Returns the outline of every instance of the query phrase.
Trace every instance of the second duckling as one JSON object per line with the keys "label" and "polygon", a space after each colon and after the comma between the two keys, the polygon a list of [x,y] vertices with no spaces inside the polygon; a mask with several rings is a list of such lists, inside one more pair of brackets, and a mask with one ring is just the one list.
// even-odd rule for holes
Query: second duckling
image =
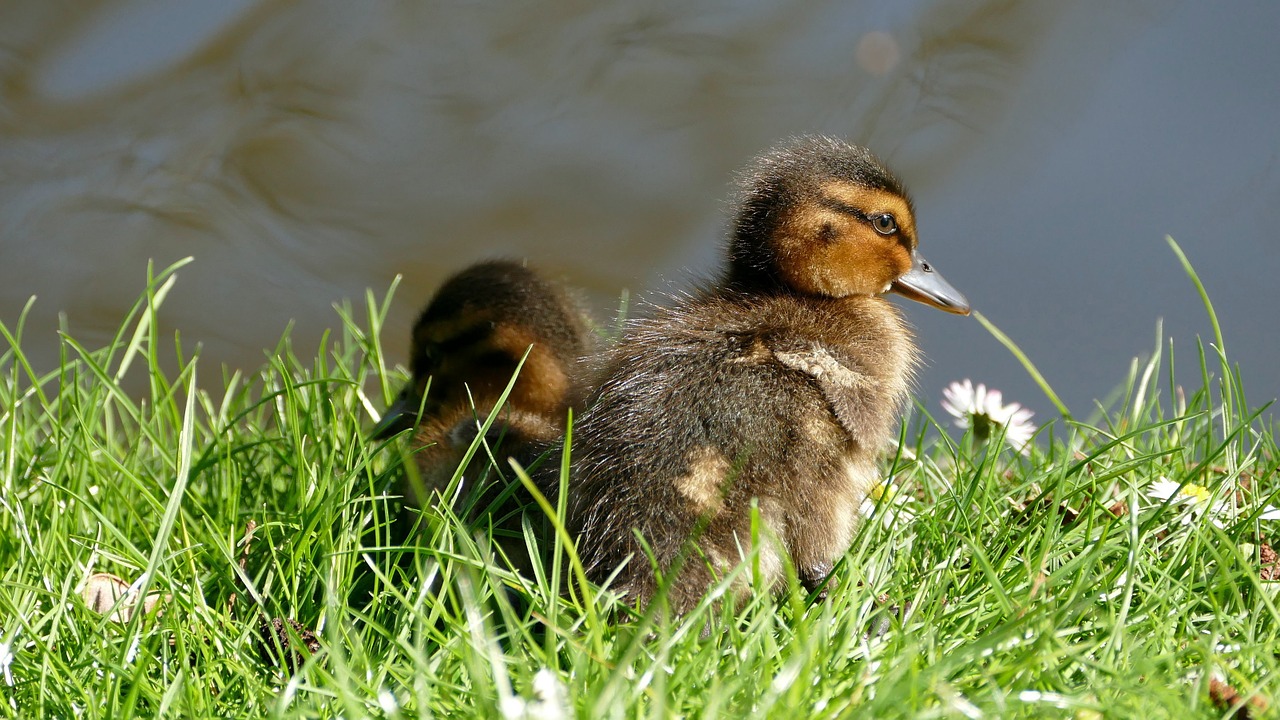
{"label": "second duckling", "polygon": [[[777,588],[784,578],[784,563],[792,563],[806,588],[823,588],[834,563],[849,547],[859,523],[858,507],[879,479],[877,460],[893,440],[918,355],[903,315],[882,295],[894,292],[950,312],[968,314],[968,302],[919,256],[913,207],[901,182],[864,148],[826,137],[800,138],[760,157],[748,170],[728,247],[728,265],[719,281],[630,325],[605,362],[604,380],[574,428],[568,517],[592,580],[606,582],[643,606],[659,591],[658,575],[669,576],[669,603],[676,612],[691,610],[713,581],[737,566],[759,537],[758,559],[752,567],[766,587]],[[753,534],[751,505],[756,504],[763,530]],[[750,586],[750,578],[736,586],[740,598]]]}
{"label": "second duckling", "polygon": [[[414,426],[415,461],[421,483],[409,482],[404,489],[406,503],[421,507],[433,494],[444,492],[488,416],[498,410],[486,437],[497,458],[514,457],[527,465],[535,454],[563,434],[569,408],[581,408],[589,373],[583,359],[590,354],[594,338],[586,311],[567,289],[520,263],[494,259],[470,266],[447,280],[428,303],[413,327],[410,356],[412,379],[372,433],[377,439]],[[519,374],[502,408],[496,405],[519,368]],[[474,490],[463,487],[462,498]],[[464,472],[463,484],[471,480]]]}

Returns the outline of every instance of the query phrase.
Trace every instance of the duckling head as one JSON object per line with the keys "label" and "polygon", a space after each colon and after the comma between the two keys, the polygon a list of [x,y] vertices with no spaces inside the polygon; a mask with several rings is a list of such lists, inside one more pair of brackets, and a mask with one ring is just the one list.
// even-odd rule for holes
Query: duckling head
{"label": "duckling head", "polygon": [[484,413],[495,404],[519,369],[519,376],[507,397],[506,411],[517,410],[527,415],[550,418],[562,418],[567,407],[581,402],[574,369],[578,358],[586,354],[589,340],[586,317],[568,292],[515,261],[496,260],[477,263],[446,280],[425,308],[412,329],[410,352],[412,378],[372,432],[372,438],[381,439],[412,427],[423,418],[471,414],[472,407]]}
{"label": "duckling head", "polygon": [[810,296],[837,298],[893,292],[949,312],[968,315],[970,309],[967,299],[938,274],[918,252],[913,206],[902,183],[866,149],[833,138],[808,136],[790,141],[758,158],[743,177],[739,211],[734,223],[728,249],[729,263],[726,286],[749,292],[792,292]]}

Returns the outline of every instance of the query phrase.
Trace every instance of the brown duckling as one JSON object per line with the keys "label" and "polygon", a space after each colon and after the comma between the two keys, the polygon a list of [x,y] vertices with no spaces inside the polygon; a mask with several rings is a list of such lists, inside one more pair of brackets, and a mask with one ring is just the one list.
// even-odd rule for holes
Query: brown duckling
{"label": "brown duckling", "polygon": [[[612,587],[645,606],[658,590],[650,561],[635,534],[641,534],[662,574],[673,572],[668,599],[675,612],[691,610],[715,578],[736,566],[752,545],[751,505],[757,502],[763,527],[757,568],[765,587],[777,588],[784,578],[784,562],[792,562],[806,589],[823,588],[834,562],[849,548],[859,523],[858,507],[879,479],[877,460],[893,441],[917,360],[917,351],[903,316],[883,295],[891,291],[950,312],[968,314],[968,302],[918,255],[913,207],[902,184],[868,150],[826,137],[803,137],[759,157],[743,179],[739,207],[727,248],[728,266],[719,281],[631,323],[605,360],[602,383],[574,426],[568,519],[591,578],[598,583],[614,576]],[[750,585],[743,581],[735,590],[741,599]]]}
{"label": "brown duckling", "polygon": [[419,507],[446,488],[489,414],[493,411],[519,367],[519,376],[485,437],[498,460],[513,456],[528,465],[532,448],[542,449],[564,433],[569,407],[581,407],[585,395],[586,365],[579,361],[591,352],[593,337],[586,312],[566,289],[519,263],[500,259],[474,264],[448,279],[430,300],[413,327],[410,353],[412,378],[371,434],[379,439],[416,425],[413,440],[421,483],[408,482],[405,491],[406,503]]}

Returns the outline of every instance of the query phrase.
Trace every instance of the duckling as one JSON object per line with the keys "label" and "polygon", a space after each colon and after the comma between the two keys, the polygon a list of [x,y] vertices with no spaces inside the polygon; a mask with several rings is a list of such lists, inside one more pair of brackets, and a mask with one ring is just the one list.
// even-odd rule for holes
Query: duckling
{"label": "duckling", "polygon": [[431,494],[444,491],[489,414],[495,407],[519,367],[519,376],[486,437],[496,457],[515,457],[526,465],[534,448],[543,449],[563,434],[569,408],[583,406],[588,365],[578,362],[590,354],[593,341],[588,315],[568,290],[519,263],[493,259],[470,266],[448,279],[430,300],[413,327],[410,353],[412,378],[371,434],[380,439],[414,426],[413,442],[421,483],[405,483],[405,503],[419,507],[432,500]]}
{"label": "duckling", "polygon": [[[879,479],[877,460],[892,443],[919,355],[900,310],[883,296],[892,292],[953,313],[969,314],[969,302],[919,255],[913,206],[901,182],[864,148],[826,137],[801,137],[762,155],[746,171],[727,249],[727,267],[718,280],[631,324],[603,362],[603,381],[574,425],[567,518],[592,581],[606,582],[643,607],[659,588],[647,552],[670,583],[667,599],[675,612],[691,610],[713,581],[737,565],[760,537],[759,557],[748,569],[773,590],[783,583],[785,563],[792,563],[805,588],[823,590],[834,563],[850,546],[859,522],[858,507]],[[763,530],[753,537],[751,505],[756,504]],[[751,586],[749,573],[733,590],[740,601]]]}

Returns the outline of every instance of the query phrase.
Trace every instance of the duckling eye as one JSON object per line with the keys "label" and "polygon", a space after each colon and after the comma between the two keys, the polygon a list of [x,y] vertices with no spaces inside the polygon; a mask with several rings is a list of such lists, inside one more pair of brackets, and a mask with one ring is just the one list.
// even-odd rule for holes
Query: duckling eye
{"label": "duckling eye", "polygon": [[872,224],[875,230],[879,233],[886,236],[894,234],[898,229],[897,223],[893,215],[886,213],[871,218]]}

